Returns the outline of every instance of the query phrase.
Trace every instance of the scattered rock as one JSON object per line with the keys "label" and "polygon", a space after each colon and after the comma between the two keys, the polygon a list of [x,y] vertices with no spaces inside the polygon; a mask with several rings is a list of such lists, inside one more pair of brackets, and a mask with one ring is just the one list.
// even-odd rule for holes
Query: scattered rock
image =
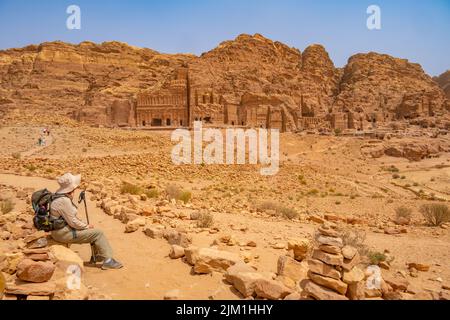
{"label": "scattered rock", "polygon": [[384,275],[383,278],[386,283],[390,285],[393,289],[393,290],[398,291],[405,292],[407,289],[409,285],[409,281],[407,279],[400,277],[396,276]]}
{"label": "scattered rock", "polygon": [[[241,261],[238,255],[234,253],[207,248],[201,248],[195,251],[195,255],[191,262],[194,262],[194,266],[193,269],[195,273],[202,274],[207,274],[213,272],[213,271],[224,272],[231,266]],[[186,256],[188,256],[190,250],[185,250]]]}
{"label": "scattered rock", "polygon": [[185,250],[183,247],[176,245],[172,245],[171,248],[171,250],[169,254],[169,257],[173,259],[177,259],[182,258],[185,254]]}
{"label": "scattered rock", "polygon": [[160,227],[155,227],[151,226],[144,229],[144,234],[153,239],[162,239],[164,234],[164,229]]}
{"label": "scattered rock", "polygon": [[419,263],[408,263],[408,268],[414,268],[419,271],[426,272],[428,272],[430,269],[430,265]]}
{"label": "scattered rock", "polygon": [[169,291],[164,294],[164,300],[179,300],[181,297],[181,291],[179,289],[176,289]]}

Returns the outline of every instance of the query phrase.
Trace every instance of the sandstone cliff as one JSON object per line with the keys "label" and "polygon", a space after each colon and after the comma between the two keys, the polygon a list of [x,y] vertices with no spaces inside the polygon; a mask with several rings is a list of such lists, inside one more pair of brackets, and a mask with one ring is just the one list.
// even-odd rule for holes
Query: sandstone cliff
{"label": "sandstone cliff", "polygon": [[441,77],[435,81],[422,70],[420,65],[386,55],[374,53],[360,54],[351,57],[343,70],[335,67],[324,47],[320,45],[309,46],[303,53],[296,49],[257,34],[239,36],[235,40],[223,42],[216,48],[199,56],[162,54],[149,49],[133,47],[119,42],[108,42],[100,44],[85,42],[75,45],[59,42],[44,43],[36,46],[0,51],[0,105],[3,113],[10,108],[23,108],[28,111],[49,110],[62,114],[91,118],[93,123],[106,123],[110,119],[120,116],[119,122],[127,122],[134,117],[127,109],[140,91],[149,91],[164,86],[182,66],[189,67],[190,86],[194,89],[211,90],[230,101],[242,101],[243,95],[268,98],[247,98],[248,101],[277,101],[273,106],[289,123],[288,127],[296,128],[299,117],[316,118],[343,112],[360,114],[358,121],[377,122],[439,115],[445,112],[449,105],[444,92],[448,87],[448,77]]}
{"label": "sandstone cliff", "polygon": [[434,77],[433,80],[439,84],[439,85],[445,93],[447,98],[450,99],[450,70],[449,70],[437,77]]}

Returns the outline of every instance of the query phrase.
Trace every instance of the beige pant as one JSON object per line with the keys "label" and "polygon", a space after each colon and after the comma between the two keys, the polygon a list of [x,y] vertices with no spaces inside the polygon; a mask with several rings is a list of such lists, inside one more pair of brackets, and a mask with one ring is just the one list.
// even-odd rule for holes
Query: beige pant
{"label": "beige pant", "polygon": [[87,243],[95,245],[95,254],[104,258],[104,259],[108,259],[113,257],[113,252],[111,247],[106,237],[102,231],[98,229],[75,230],[67,226],[62,229],[51,232],[51,235],[54,240],[61,243],[74,244],[85,244]]}

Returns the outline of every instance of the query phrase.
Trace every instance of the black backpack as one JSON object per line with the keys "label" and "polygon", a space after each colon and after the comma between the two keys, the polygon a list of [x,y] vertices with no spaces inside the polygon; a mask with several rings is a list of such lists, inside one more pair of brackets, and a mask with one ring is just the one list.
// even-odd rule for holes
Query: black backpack
{"label": "black backpack", "polygon": [[33,219],[33,222],[36,229],[48,232],[61,229],[67,225],[65,221],[62,217],[56,218],[50,215],[50,208],[51,202],[57,199],[66,196],[62,194],[54,194],[46,189],[41,190],[37,191],[32,194],[31,201],[35,215]]}

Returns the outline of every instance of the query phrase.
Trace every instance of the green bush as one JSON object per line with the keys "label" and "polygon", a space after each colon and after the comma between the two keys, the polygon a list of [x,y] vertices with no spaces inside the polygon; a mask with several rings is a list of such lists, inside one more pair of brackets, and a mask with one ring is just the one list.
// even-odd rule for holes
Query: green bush
{"label": "green bush", "polygon": [[387,260],[387,256],[383,253],[379,252],[369,252],[367,256],[368,256],[369,259],[371,264],[374,265],[378,265],[379,263]]}
{"label": "green bush", "polygon": [[420,209],[420,211],[426,220],[429,225],[434,226],[439,226],[446,222],[450,221],[450,212],[449,207],[443,204],[424,204]]}

